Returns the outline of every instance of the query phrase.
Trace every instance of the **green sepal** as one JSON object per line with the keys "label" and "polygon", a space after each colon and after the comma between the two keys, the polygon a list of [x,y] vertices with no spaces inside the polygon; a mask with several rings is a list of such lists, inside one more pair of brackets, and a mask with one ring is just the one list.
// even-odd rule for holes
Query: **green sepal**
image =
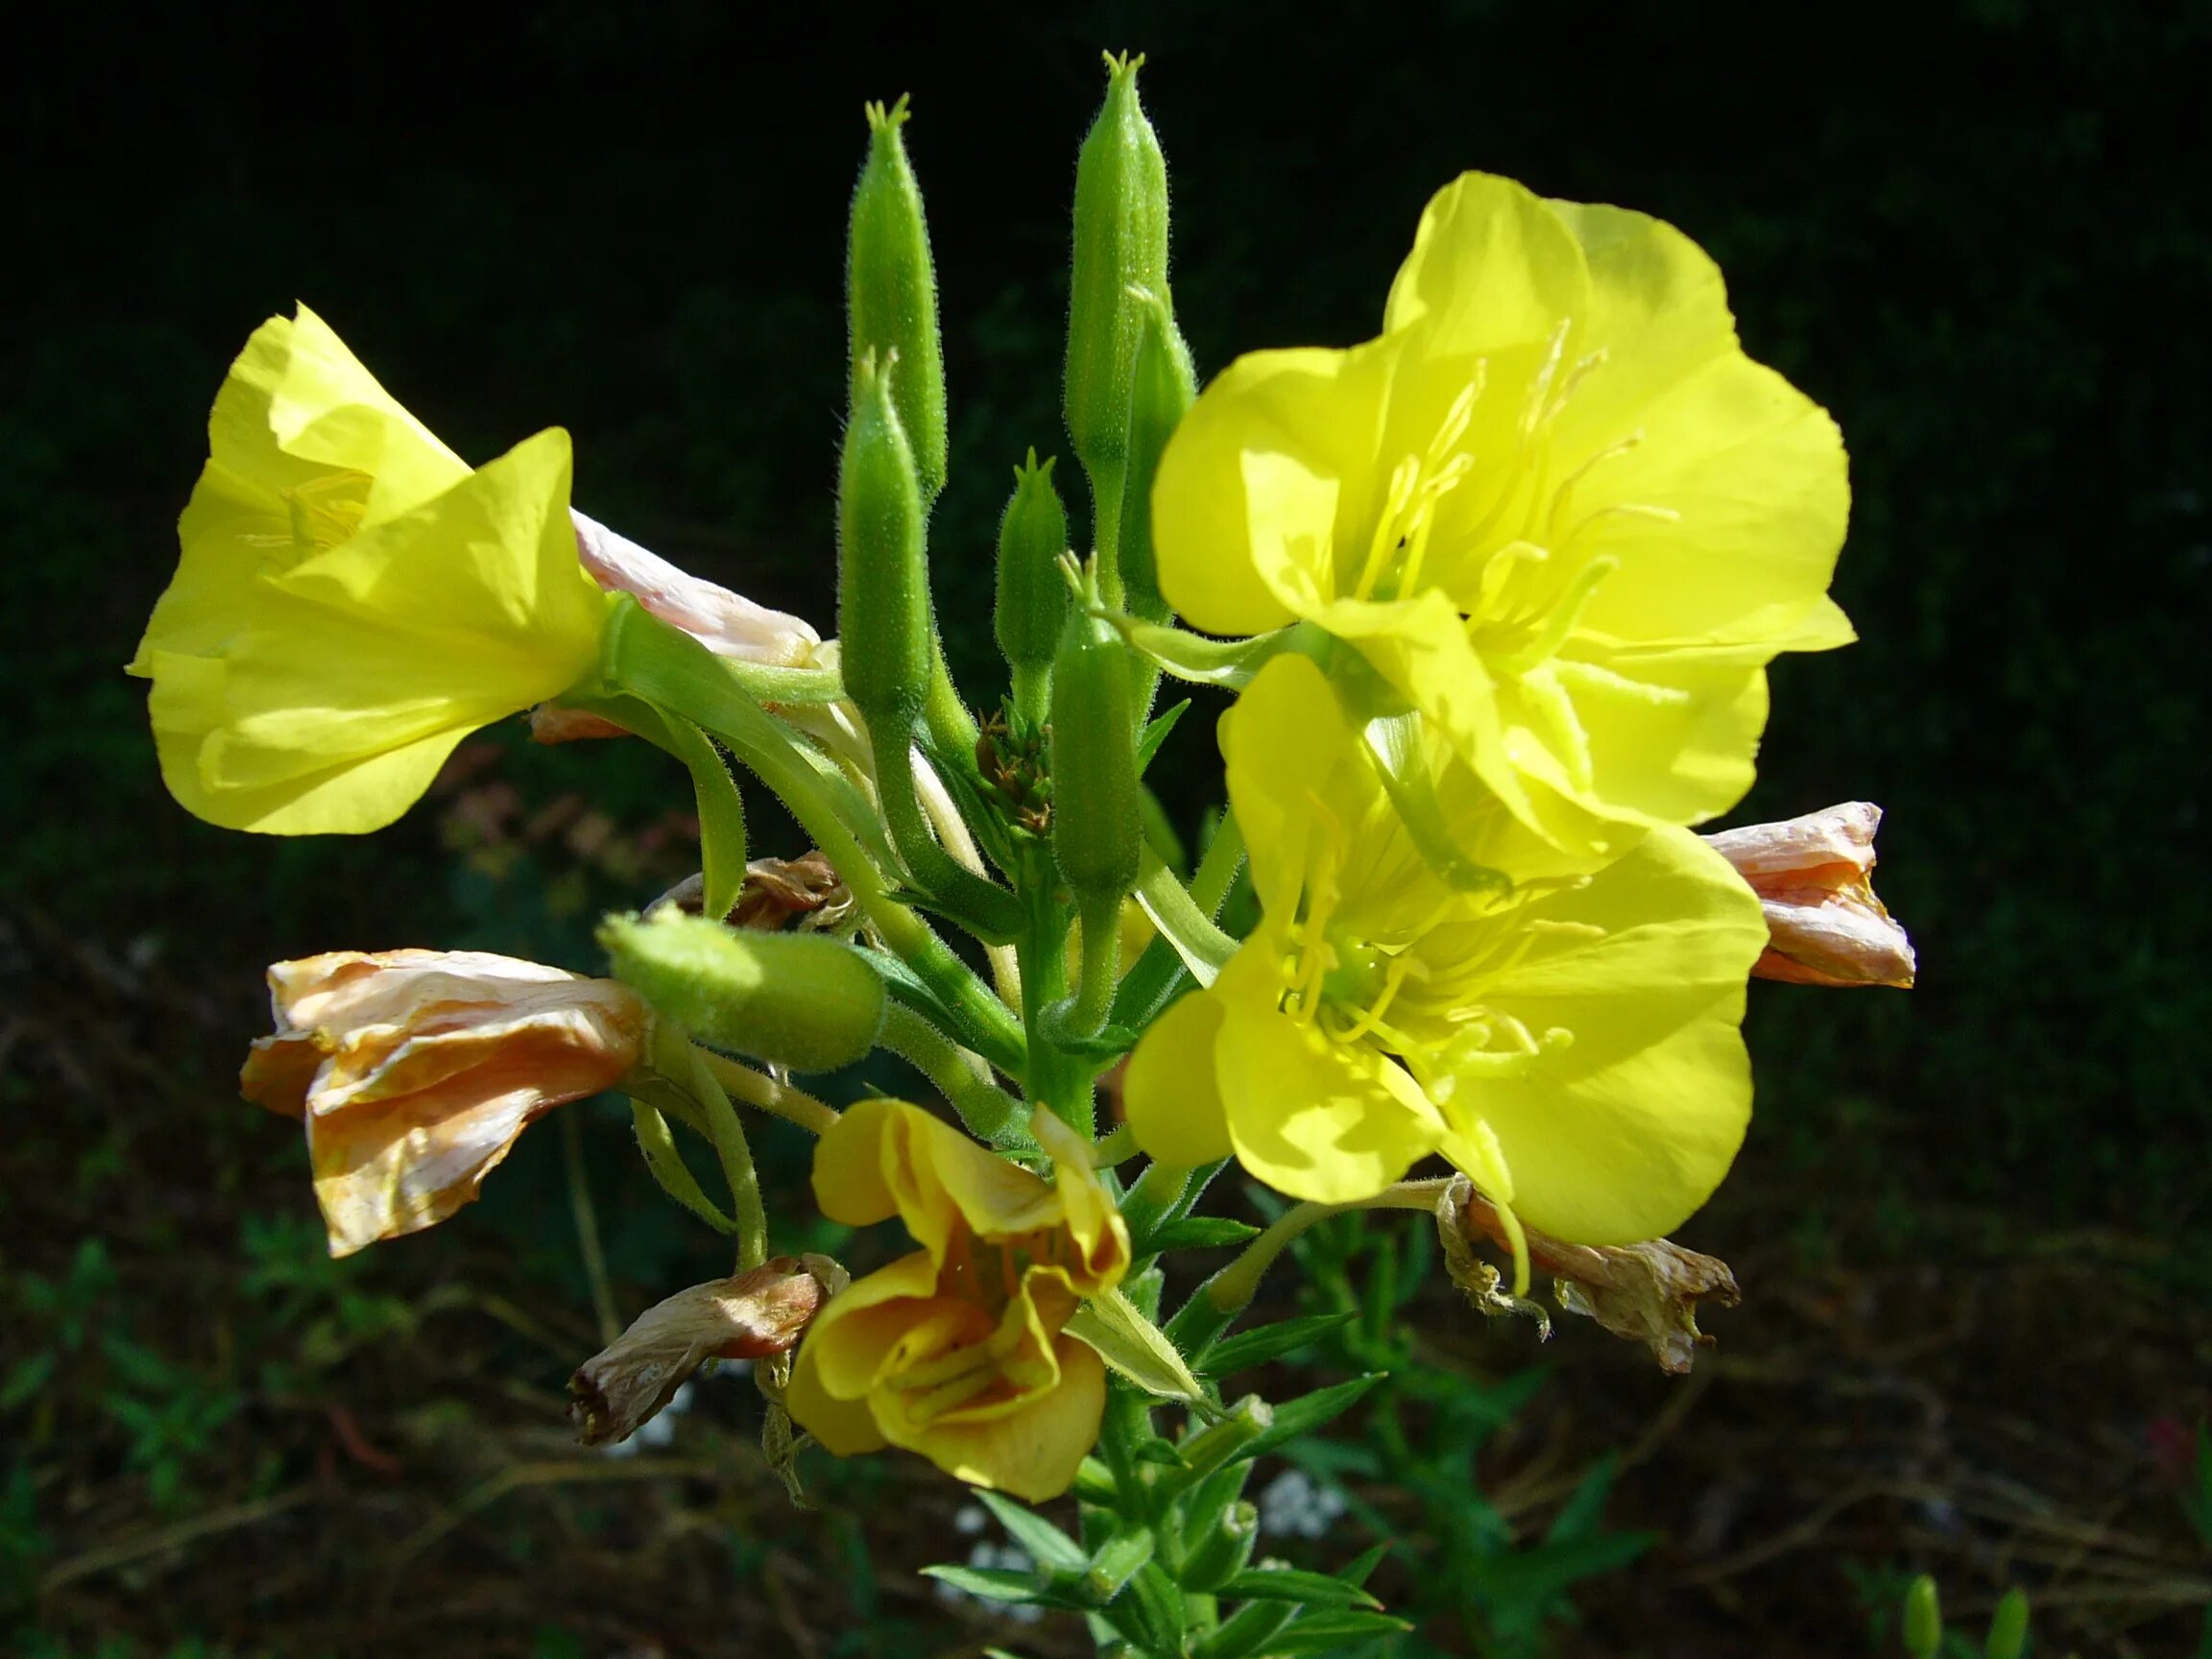
{"label": "green sepal", "polygon": [[632,1096],[635,1130],[641,1157],[662,1190],[711,1228],[726,1235],[735,1234],[735,1223],[708,1198],[683,1159],[661,1110],[646,1099]]}
{"label": "green sepal", "polygon": [[1211,1378],[1220,1378],[1262,1365],[1314,1343],[1358,1317],[1354,1312],[1293,1318],[1222,1338],[1194,1356],[1194,1362]]}
{"label": "green sepal", "polygon": [[1166,739],[1191,706],[1191,699],[1185,698],[1149,721],[1142,732],[1137,747],[1136,759],[1138,775],[1142,778]]}
{"label": "green sepal", "polygon": [[1126,458],[1122,478],[1117,555],[1125,605],[1142,621],[1165,624],[1172,613],[1159,588],[1152,530],[1151,496],[1160,460],[1177,425],[1196,398],[1196,379],[1189,349],[1175,325],[1164,292],[1142,291],[1130,296],[1139,305],[1138,342],[1132,372]]}
{"label": "green sepal", "polygon": [[1264,1568],[1246,1570],[1219,1584],[1213,1593],[1227,1600],[1271,1599],[1288,1600],[1315,1607],[1378,1609],[1382,1604],[1364,1589],[1329,1575],[1286,1568]]}
{"label": "green sepal", "polygon": [[1230,1217],[1205,1216],[1181,1218],[1164,1223],[1147,1235],[1141,1247],[1134,1242],[1132,1247],[1142,1254],[1155,1255],[1183,1250],[1219,1249],[1242,1242],[1256,1236],[1261,1229]]}
{"label": "green sepal", "polygon": [[1065,1331],[1096,1352],[1109,1368],[1153,1397],[1176,1402],[1209,1417],[1217,1413],[1197,1378],[1193,1376],[1182,1356],[1157,1326],[1145,1318],[1117,1287],[1084,1301],[1066,1324]]}
{"label": "green sepal", "polygon": [[742,797],[719,749],[699,727],[681,715],[636,697],[611,696],[569,700],[572,706],[605,715],[678,759],[691,776],[700,826],[704,914],[718,919],[726,917],[741,897],[748,854],[746,819]]}
{"label": "green sepal", "polygon": [[1102,1605],[1114,1599],[1139,1572],[1152,1560],[1156,1546],[1154,1534],[1148,1527],[1137,1527],[1118,1532],[1101,1547],[1090,1561],[1086,1573],[1086,1585]]}
{"label": "green sepal", "polygon": [[1241,691],[1267,661],[1295,643],[1293,628],[1286,628],[1244,638],[1224,640],[1119,613],[1106,616],[1136,652],[1169,675],[1192,683]]}
{"label": "green sepal", "polygon": [[1258,1508],[1249,1502],[1238,1500],[1219,1510],[1211,1527],[1185,1534],[1191,1542],[1176,1578],[1186,1589],[1209,1594],[1229,1595],[1229,1585],[1248,1575],[1249,1564],[1260,1531]]}

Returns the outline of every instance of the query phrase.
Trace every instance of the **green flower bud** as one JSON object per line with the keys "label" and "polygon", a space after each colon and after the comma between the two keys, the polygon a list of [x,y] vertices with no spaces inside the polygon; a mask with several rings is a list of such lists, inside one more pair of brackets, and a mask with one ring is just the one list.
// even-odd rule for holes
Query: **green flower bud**
{"label": "green flower bud", "polygon": [[1984,1647],[1984,1659],[2020,1659],[2025,1649],[2029,1631],[2030,1606],[2026,1594],[2016,1586],[2008,1590],[1995,1608]]}
{"label": "green flower bud", "polygon": [[657,1013],[709,1045],[804,1071],[828,1071],[857,1061],[871,1050],[883,1022],[886,996],[881,976],[857,950],[827,934],[746,931],[670,908],[644,919],[632,915],[610,915],[597,932],[617,977],[641,995]]}
{"label": "green flower bud", "polygon": [[1095,616],[1073,617],[1054,662],[1050,703],[1051,740],[1052,848],[1061,873],[1078,899],[1118,902],[1137,879],[1142,839],[1139,782],[1134,751],[1132,657],[1116,630]]}
{"label": "green flower bud", "polygon": [[1215,1526],[1194,1540],[1177,1580],[1188,1590],[1205,1593],[1227,1581],[1249,1564],[1260,1530],[1258,1510],[1251,1502],[1239,1500],[1227,1506]]}
{"label": "green flower bud", "polygon": [[890,385],[903,366],[869,351],[856,360],[840,475],[839,518],[839,622],[842,672],[847,694],[875,731],[904,735],[923,709],[934,667],[934,638],[927,584],[925,515],[911,448],[893,402]]}
{"label": "green flower bud", "polygon": [[1140,335],[1142,305],[1128,291],[1133,287],[1163,295],[1166,292],[1169,209],[1165,156],[1139,101],[1135,78],[1144,59],[1108,55],[1109,85],[1104,102],[1079,155],[1074,208],[1070,325],[1063,408],[1076,454],[1094,477],[1123,456],[1127,441],[1131,381]]}
{"label": "green flower bud", "polygon": [[892,398],[909,442],[924,501],[933,501],[945,483],[948,458],[947,400],[935,279],[922,200],[900,131],[909,117],[905,96],[887,110],[879,103],[866,106],[871,141],[851,207],[847,277],[851,364],[854,377],[854,405],[858,407],[858,366],[872,350],[879,364],[896,352],[899,369]]}
{"label": "green flower bud", "polygon": [[1160,459],[1174,430],[1196,397],[1196,382],[1190,357],[1163,295],[1150,295],[1141,303],[1139,341],[1133,371],[1126,469],[1123,475],[1118,555],[1126,606],[1132,614],[1147,622],[1165,623],[1172,613],[1160,593],[1153,544],[1150,496]]}
{"label": "green flower bud", "polygon": [[1902,1633],[1904,1646],[1911,1659],[1936,1659],[1940,1650],[1943,1631],[1937,1588],[1932,1576],[1923,1575],[1912,1580],[1906,1593],[1903,1611]]}
{"label": "green flower bud", "polygon": [[1067,514],[1050,476],[1056,458],[1047,458],[1041,466],[1032,447],[1023,466],[1015,469],[1016,489],[1001,520],[998,546],[997,599],[994,620],[997,641],[1007,661],[1018,669],[1040,670],[1050,665],[1066,624],[1070,596],[1059,562],[1069,548]]}

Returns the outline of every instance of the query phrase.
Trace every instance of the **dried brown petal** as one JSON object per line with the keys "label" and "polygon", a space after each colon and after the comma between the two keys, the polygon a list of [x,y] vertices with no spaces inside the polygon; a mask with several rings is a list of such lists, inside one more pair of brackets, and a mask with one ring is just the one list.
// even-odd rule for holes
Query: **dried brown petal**
{"label": "dried brown petal", "polygon": [[613,1344],[580,1366],[570,1379],[570,1416],[581,1443],[592,1447],[625,1439],[659,1412],[708,1358],[762,1359],[788,1352],[821,1306],[848,1281],[843,1269],[827,1257],[810,1254],[804,1257],[776,1257],[750,1272],[683,1289],[644,1311]]}
{"label": "dried brown petal", "polygon": [[1917,964],[1909,938],[1873,892],[1874,838],[1883,813],[1872,804],[1854,801],[1788,821],[1744,827],[1705,836],[1706,842],[1729,860],[1759,897],[1770,932],[1770,945],[1752,969],[1753,975],[1792,982],[1837,987],[1878,985],[1909,989],[1913,983]]}
{"label": "dried brown petal", "polygon": [[[1725,1308],[1738,1305],[1742,1296],[1728,1264],[1660,1238],[1620,1247],[1571,1245],[1528,1227],[1524,1229],[1532,1264],[1555,1275],[1554,1292],[1562,1309],[1593,1319],[1614,1334],[1646,1344],[1663,1371],[1678,1376],[1691,1372],[1696,1347],[1712,1345],[1713,1337],[1697,1330],[1697,1304],[1709,1299]],[[1459,1207],[1459,1225],[1451,1226],[1442,1209],[1438,1220],[1449,1259],[1455,1233],[1463,1247],[1476,1232],[1507,1246],[1507,1233],[1495,1208],[1469,1188]]]}

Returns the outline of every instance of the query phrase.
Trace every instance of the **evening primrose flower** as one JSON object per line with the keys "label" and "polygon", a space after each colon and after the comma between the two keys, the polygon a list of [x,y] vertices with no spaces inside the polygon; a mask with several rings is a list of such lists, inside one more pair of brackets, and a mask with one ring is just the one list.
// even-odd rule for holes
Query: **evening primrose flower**
{"label": "evening primrose flower", "polygon": [[568,507],[572,455],[566,433],[549,428],[473,471],[386,393],[322,320],[302,305],[294,319],[273,318],[254,332],[226,379],[210,417],[210,456],[179,524],[182,557],[128,670],[154,682],[149,707],[165,783],[185,808],[215,825],[272,833],[361,832],[391,823],[423,793],[448,755],[469,733],[566,690],[593,669],[612,600],[583,570]]}
{"label": "evening primrose flower", "polygon": [[1815,403],[1740,349],[1718,268],[1685,235],[1651,217],[1609,206],[1543,201],[1506,179],[1468,173],[1432,199],[1389,297],[1382,336],[1350,349],[1268,350],[1238,359],[1205,391],[1169,442],[1152,496],[1160,583],[1172,605],[1199,629],[1247,635],[1305,619],[1352,645],[1381,680],[1369,701],[1412,705],[1519,821],[1559,849],[1600,863],[1651,826],[1702,822],[1743,796],[1767,709],[1764,664],[1781,651],[1833,648],[1854,636],[1825,592],[1848,517],[1845,457],[1836,426]]}
{"label": "evening primrose flower", "polygon": [[860,1227],[899,1215],[923,1248],[851,1285],[817,1313],[798,1356],[786,1399],[793,1419],[839,1456],[894,1445],[920,1453],[958,1479],[1038,1502],[1064,1492],[1096,1439],[1105,1393],[1103,1363],[1094,1351],[1063,1329],[1083,1300],[1118,1286],[1130,1261],[1127,1229],[1091,1172],[1086,1143],[1047,1112],[1037,1113],[1033,1129],[1057,1168],[1050,1183],[991,1152],[916,1106],[871,1098],[850,1108],[818,1145],[812,1183],[822,1210],[830,1219]]}
{"label": "evening primrose flower", "polygon": [[436,1224],[468,1203],[529,1123],[553,1107],[613,1087],[636,1066],[649,1015],[643,1002],[627,986],[486,952],[400,950],[381,952],[338,952],[275,964],[268,971],[276,1031],[255,1042],[240,1076],[246,1098],[304,1121],[315,1188],[333,1257]]}
{"label": "evening primrose flower", "polygon": [[1164,1163],[1193,1166],[1234,1154],[1252,1174],[1293,1197],[1343,1203],[1372,1197],[1430,1152],[1442,1153],[1504,1214],[1575,1244],[1623,1244],[1662,1235],[1696,1210],[1726,1171],[1748,1121],[1751,1079],[1740,1030],[1746,974],[1767,939],[1757,902],[1727,863],[1688,831],[1661,828],[1599,874],[1478,895],[1452,891],[1428,870],[1385,797],[1328,681],[1310,660],[1286,656],[1264,666],[1222,722],[1231,805],[1246,836],[1262,919],[1209,987],[1172,1005],[1138,1045],[1124,1083],[1127,1117],[1141,1147]]}

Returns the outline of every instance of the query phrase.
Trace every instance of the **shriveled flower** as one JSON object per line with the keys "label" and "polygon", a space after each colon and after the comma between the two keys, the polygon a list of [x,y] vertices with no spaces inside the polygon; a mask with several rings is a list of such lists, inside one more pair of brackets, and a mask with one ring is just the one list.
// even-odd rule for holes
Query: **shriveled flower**
{"label": "shriveled flower", "polygon": [[1852,801],[1784,822],[1748,826],[1703,837],[1738,870],[1760,899],[1770,931],[1770,944],[1752,970],[1756,976],[1814,985],[1911,987],[1917,963],[1909,938],[1873,892],[1874,840],[1883,814],[1879,805]]}
{"label": "shriveled flower", "polygon": [[849,1275],[830,1258],[810,1254],[802,1258],[775,1257],[754,1270],[683,1289],[641,1313],[615,1342],[579,1367],[570,1379],[570,1416],[582,1444],[592,1446],[620,1442],[659,1412],[708,1358],[757,1359],[789,1351],[827,1300],[849,1282]]}
{"label": "shriveled flower", "polygon": [[1755,901],[1723,861],[1686,830],[1656,830],[1598,875],[1480,896],[1451,891],[1427,868],[1384,794],[1327,681],[1309,660],[1282,656],[1263,668],[1221,724],[1231,805],[1245,832],[1262,918],[1211,987],[1171,1006],[1137,1046],[1124,1082],[1127,1116],[1141,1146],[1166,1163],[1193,1166],[1233,1153],[1256,1176],[1292,1196],[1335,1203],[1371,1197],[1429,1152],[1441,1152],[1509,1216],[1578,1244],[1628,1243],[1667,1232],[1701,1205],[1728,1168],[1748,1121],[1751,1079],[1740,1031],[1746,973],[1766,938]]}
{"label": "shriveled flower", "polygon": [[821,1209],[832,1219],[859,1227],[899,1215],[923,1248],[852,1285],[816,1316],[798,1354],[785,1402],[794,1419],[840,1456],[893,1445],[920,1453],[958,1479],[1040,1502],[1064,1492],[1096,1438],[1105,1397],[1104,1367],[1096,1353],[1063,1329],[1083,1300],[1118,1285],[1130,1261],[1127,1230],[1092,1172],[1082,1138],[1041,1109],[1032,1125],[1057,1170],[1050,1183],[986,1149],[917,1106],[871,1098],[850,1108],[818,1145],[812,1181]]}
{"label": "shriveled flower", "polygon": [[643,1003],[624,985],[487,952],[403,950],[381,952],[339,952],[276,964],[267,971],[277,1031],[255,1042],[240,1076],[244,1096],[282,1114],[303,1118],[315,1187],[334,1257],[433,1225],[469,1202],[524,1128],[549,1108],[612,1088],[637,1064],[648,1016]]}
{"label": "shriveled flower", "polygon": [[718,656],[773,666],[820,666],[823,642],[818,632],[802,618],[766,607],[709,581],[695,576],[579,512],[571,511],[578,556],[586,571],[607,591],[631,593],[652,615],[696,637]]}
{"label": "shriveled flower", "polygon": [[182,557],[128,670],[154,682],[149,706],[165,783],[188,811],[224,827],[284,834],[370,831],[397,819],[424,792],[450,752],[471,732],[565,691],[592,670],[612,599],[582,570],[568,512],[571,462],[568,435],[550,428],[473,471],[385,392],[321,319],[302,305],[294,319],[273,318],[256,330],[228,373],[210,417],[210,456],[179,524]]}
{"label": "shriveled flower", "polygon": [[1695,824],[1742,797],[1767,709],[1764,664],[1780,651],[1832,648],[1854,636],[1825,592],[1848,517],[1845,457],[1836,426],[1815,403],[1740,349],[1718,268],[1685,235],[1657,220],[1614,207],[1541,200],[1509,180],[1468,173],[1432,199],[1390,294],[1382,337],[1349,349],[1267,350],[1238,359],[1202,394],[1165,451],[1152,500],[1161,589],[1196,627],[1246,635],[1305,618],[1351,644],[1395,697],[1412,705],[1519,821],[1557,849],[1601,862],[1651,826]]}

